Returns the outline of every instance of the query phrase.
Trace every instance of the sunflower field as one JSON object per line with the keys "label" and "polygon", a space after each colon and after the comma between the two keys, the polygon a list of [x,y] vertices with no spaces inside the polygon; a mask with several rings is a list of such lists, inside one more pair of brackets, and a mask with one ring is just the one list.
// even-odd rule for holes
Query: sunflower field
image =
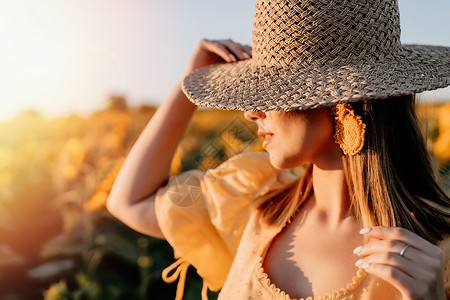
{"label": "sunflower field", "polygon": [[[174,261],[172,248],[165,241],[145,236],[130,229],[111,216],[105,208],[106,199],[128,152],[155,111],[153,107],[128,108],[117,103],[83,118],[77,115],[49,119],[36,112],[26,112],[7,122],[0,122],[0,300],[42,299],[47,300],[72,299],[102,300],[127,299],[175,299],[176,283],[166,284],[161,279],[161,271]],[[176,152],[172,162],[171,175],[193,168],[206,169],[213,168],[235,154],[246,151],[263,151],[260,138],[256,134],[256,126],[245,121],[241,112],[228,112],[213,110],[197,110]],[[423,104],[418,107],[418,115],[436,164],[440,167],[446,189],[450,192],[450,103],[442,104]],[[185,299],[199,299],[202,285],[200,278],[191,266],[186,280]],[[210,300],[218,296],[209,291]]]}

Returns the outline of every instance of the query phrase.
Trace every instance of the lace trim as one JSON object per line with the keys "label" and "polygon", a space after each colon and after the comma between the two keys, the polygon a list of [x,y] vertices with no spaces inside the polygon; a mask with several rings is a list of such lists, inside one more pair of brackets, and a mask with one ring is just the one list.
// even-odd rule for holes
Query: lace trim
{"label": "lace trim", "polygon": [[[183,258],[179,258],[178,260],[163,270],[162,277],[163,281],[167,283],[171,283],[175,281],[179,278],[177,286],[176,295],[175,300],[182,300],[184,294],[184,290],[187,271],[190,265],[188,261]],[[203,278],[203,285],[201,293],[202,300],[208,300],[207,292],[208,288],[207,282]],[[169,277],[168,274],[175,269],[176,268],[175,272]]]}
{"label": "lace trim", "polygon": [[355,290],[361,283],[364,279],[367,273],[362,269],[358,269],[356,276],[352,277],[352,282],[347,284],[346,288],[337,289],[330,294],[327,294],[324,296],[301,298],[301,299],[292,298],[287,294],[281,290],[273,283],[271,281],[264,269],[262,265],[262,258],[260,255],[260,261],[257,265],[256,270],[256,276],[260,281],[265,288],[274,296],[278,299],[289,300],[331,300],[338,299],[349,294]]}

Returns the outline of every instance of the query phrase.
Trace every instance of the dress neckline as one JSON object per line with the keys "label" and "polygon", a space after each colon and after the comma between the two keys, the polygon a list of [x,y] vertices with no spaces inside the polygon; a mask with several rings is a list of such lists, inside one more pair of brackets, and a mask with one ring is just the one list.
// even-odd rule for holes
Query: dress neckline
{"label": "dress neckline", "polygon": [[291,298],[287,293],[283,291],[274,284],[269,277],[269,276],[265,271],[263,267],[263,263],[266,257],[269,248],[276,236],[291,222],[292,218],[291,216],[285,223],[282,227],[274,232],[269,239],[265,242],[258,255],[258,260],[256,266],[255,274],[257,278],[261,283],[264,288],[276,299],[289,300],[323,300],[327,299],[332,300],[341,298],[348,295],[354,291],[361,284],[365,278],[367,274],[363,269],[359,269],[353,277],[351,282],[347,283],[346,287],[337,289],[331,293],[327,294],[323,296],[300,298],[300,299],[295,298]]}

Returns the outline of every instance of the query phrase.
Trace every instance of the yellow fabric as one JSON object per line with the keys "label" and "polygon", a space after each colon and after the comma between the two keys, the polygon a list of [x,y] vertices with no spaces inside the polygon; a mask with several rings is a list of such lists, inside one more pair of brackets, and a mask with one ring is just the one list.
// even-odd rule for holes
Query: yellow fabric
{"label": "yellow fabric", "polygon": [[251,206],[253,200],[257,197],[265,194],[272,190],[280,188],[295,178],[286,171],[280,172],[271,165],[265,153],[236,155],[215,169],[209,170],[205,173],[195,170],[185,172],[171,179],[168,185],[158,190],[156,200],[156,208],[159,225],[167,240],[173,247],[177,258],[182,257],[196,267],[197,271],[205,280],[211,290],[218,291],[225,282],[248,218],[252,211]]}
{"label": "yellow fabric", "polygon": [[[166,186],[158,190],[156,198],[156,212],[161,231],[174,249],[175,258],[179,260],[167,268],[163,273],[163,279],[167,282],[174,282],[179,275],[176,300],[182,299],[184,288],[186,271],[191,263],[203,279],[202,300],[207,300],[206,290],[221,291],[217,300],[264,299],[279,299],[290,300],[289,296],[272,284],[262,268],[262,259],[268,244],[282,228],[265,225],[255,207],[259,197],[281,188],[296,179],[286,171],[275,169],[270,163],[267,153],[246,153],[235,156],[215,169],[209,170],[205,173],[196,170],[185,172],[172,178]],[[393,286],[377,277],[365,274],[361,270],[346,287],[317,299],[360,299],[365,300],[400,299],[399,293]],[[450,276],[448,250],[449,240],[444,249],[446,265],[444,279],[446,290],[450,291],[448,280]],[[174,268],[178,268],[172,276],[167,276]]]}

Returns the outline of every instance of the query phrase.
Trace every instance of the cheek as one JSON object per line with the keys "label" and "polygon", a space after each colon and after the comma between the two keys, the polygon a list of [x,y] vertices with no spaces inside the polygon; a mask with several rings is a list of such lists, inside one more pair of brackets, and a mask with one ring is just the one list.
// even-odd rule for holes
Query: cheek
{"label": "cheek", "polygon": [[314,136],[318,144],[319,143],[320,144],[325,142],[329,142],[330,140],[334,141],[334,124],[331,118],[327,118],[329,119],[324,119],[320,124],[316,126],[316,128],[314,131]]}
{"label": "cheek", "polygon": [[330,115],[323,111],[319,114],[315,114],[294,124],[286,124],[286,127],[281,128],[280,132],[274,140],[275,144],[269,152],[271,161],[274,166],[281,169],[298,167],[306,163],[313,162],[316,157],[325,151],[328,151],[335,146],[333,137],[334,131],[334,125]]}
{"label": "cheek", "polygon": [[317,119],[321,121],[312,123],[309,129],[308,136],[308,141],[310,150],[316,155],[320,154],[322,152],[330,151],[330,147],[334,147],[334,125],[333,121],[328,114]]}
{"label": "cheek", "polygon": [[307,129],[308,137],[312,143],[317,144],[329,139],[334,135],[334,124],[333,119],[328,109],[324,108],[314,110],[312,114],[308,115]]}
{"label": "cheek", "polygon": [[271,163],[277,168],[282,169],[290,168],[294,168],[304,164],[308,162],[307,158],[309,155],[309,144],[308,139],[304,132],[304,130],[300,130],[300,128],[296,128],[296,130],[292,130],[283,132],[283,134],[279,134],[274,138],[272,147],[268,149],[270,156]]}

